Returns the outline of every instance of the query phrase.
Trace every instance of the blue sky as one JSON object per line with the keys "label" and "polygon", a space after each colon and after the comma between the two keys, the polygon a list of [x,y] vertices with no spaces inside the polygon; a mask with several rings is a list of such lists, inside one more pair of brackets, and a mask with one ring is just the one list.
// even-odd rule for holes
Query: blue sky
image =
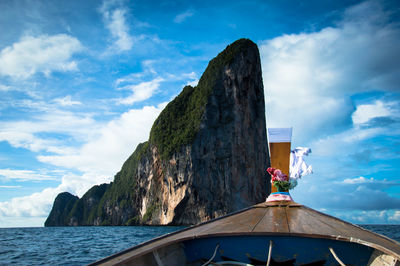
{"label": "blue sky", "polygon": [[210,60],[232,42],[243,37],[249,38],[258,44],[260,50],[265,91],[267,126],[272,127],[293,127],[293,146],[309,146],[313,152],[307,159],[313,166],[314,174],[304,177],[291,193],[296,201],[354,223],[400,223],[400,19],[400,4],[396,1],[141,1],[17,1],[3,0],[0,6],[0,227],[42,226],[58,193],[66,190],[80,196],[93,185],[111,181],[138,143],[147,140],[151,125],[164,106],[188,84],[195,85]]}

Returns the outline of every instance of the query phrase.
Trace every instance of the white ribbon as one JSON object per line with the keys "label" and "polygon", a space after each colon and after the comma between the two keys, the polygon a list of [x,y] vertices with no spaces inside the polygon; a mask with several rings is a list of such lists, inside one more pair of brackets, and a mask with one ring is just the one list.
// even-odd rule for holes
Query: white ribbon
{"label": "white ribbon", "polygon": [[298,147],[291,151],[290,156],[290,175],[289,173],[290,179],[296,180],[304,176],[313,172],[312,170],[312,166],[311,165],[307,165],[303,158],[303,156],[308,156],[308,154],[312,152],[310,148],[302,147]]}

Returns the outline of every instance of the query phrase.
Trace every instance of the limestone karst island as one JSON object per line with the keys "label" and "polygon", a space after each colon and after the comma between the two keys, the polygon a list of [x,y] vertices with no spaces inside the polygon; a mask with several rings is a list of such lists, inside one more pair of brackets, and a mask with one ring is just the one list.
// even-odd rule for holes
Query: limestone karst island
{"label": "limestone karst island", "polygon": [[194,224],[218,217],[264,201],[270,190],[270,186],[265,173],[269,163],[267,142],[263,85],[259,52],[256,44],[247,39],[240,39],[230,45],[216,57],[210,61],[196,87],[186,86],[178,96],[168,104],[153,124],[148,141],[141,143],[126,161],[111,183],[94,186],[80,198],[67,192],[61,193],[56,197],[53,207],[44,226],[117,225],[185,225]]}

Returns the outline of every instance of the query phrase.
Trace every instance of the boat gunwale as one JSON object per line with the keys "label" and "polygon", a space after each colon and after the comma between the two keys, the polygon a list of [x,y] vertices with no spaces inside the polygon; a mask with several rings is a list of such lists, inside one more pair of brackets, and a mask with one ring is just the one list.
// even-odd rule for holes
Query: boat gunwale
{"label": "boat gunwale", "polygon": [[[309,234],[296,233],[260,232],[249,232],[245,233],[234,232],[230,233],[216,233],[204,235],[196,235],[184,237],[165,242],[150,248],[146,249],[124,259],[122,256],[139,249],[158,240],[161,240],[170,236],[169,234],[164,235],[156,239],[152,239],[155,241],[150,241],[144,242],[138,245],[128,249],[112,255],[101,260],[88,265],[96,265],[109,262],[119,257],[122,259],[115,263],[124,263],[132,260],[144,255],[152,252],[161,248],[191,240],[218,237],[252,236],[270,236],[274,237],[278,236],[289,237],[297,237],[317,239],[322,239],[331,240],[350,243],[354,243],[366,246],[382,252],[386,254],[390,255],[399,260],[400,260],[400,256],[391,250],[379,245],[356,238],[340,236],[331,235]],[[180,233],[182,231],[176,231]]]}
{"label": "boat gunwale", "polygon": [[[124,263],[154,251],[158,249],[190,240],[214,237],[245,236],[280,236],[297,237],[332,240],[360,244],[375,249],[392,256],[400,260],[400,254],[382,245],[350,236],[332,235],[326,234],[286,232],[225,232],[219,233],[219,232],[204,234],[200,232],[192,235],[183,235],[174,239],[164,241],[164,240],[197,228],[234,215],[242,213],[255,208],[265,208],[276,207],[291,208],[302,207],[309,211],[315,212],[334,219],[372,234],[392,243],[392,244],[400,246],[398,242],[385,236],[375,233],[361,227],[339,219],[335,217],[322,213],[300,204],[293,202],[278,202],[266,203],[264,202],[217,218],[170,233],[165,234],[144,242],[132,247],[104,258],[88,265],[97,265],[110,262],[120,257],[120,260],[113,262],[116,263]],[[128,257],[125,256],[132,252],[138,252]],[[158,240],[161,243],[157,244]]]}
{"label": "boat gunwale", "polygon": [[[280,207],[286,207],[290,206],[297,207],[301,205],[292,201],[291,202],[283,201],[276,201],[274,202],[262,202],[234,212],[203,222],[194,225],[190,225],[186,228],[169,233],[156,237],[144,242],[111,255],[89,264],[87,265],[95,265],[100,264],[104,261],[105,262],[110,260],[114,258],[125,254],[140,248],[146,245],[148,245],[164,238],[173,236],[177,234],[182,233],[195,228],[229,217],[250,210],[254,208]],[[169,243],[174,244],[176,241],[168,242]],[[168,245],[162,245],[158,247],[164,247]],[[193,239],[197,237],[192,237],[187,239]],[[148,252],[151,252],[156,249],[152,249]],[[143,225],[146,226],[154,226],[152,225]],[[170,226],[169,224],[165,226]],[[139,254],[143,255],[142,253]],[[186,225],[181,225],[184,226]],[[136,257],[138,256],[133,256]]]}

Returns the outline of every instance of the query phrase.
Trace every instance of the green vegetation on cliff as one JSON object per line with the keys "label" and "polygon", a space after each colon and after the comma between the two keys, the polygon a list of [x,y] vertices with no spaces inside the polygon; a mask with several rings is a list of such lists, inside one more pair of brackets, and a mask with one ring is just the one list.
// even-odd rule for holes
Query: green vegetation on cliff
{"label": "green vegetation on cliff", "polygon": [[245,52],[249,46],[257,46],[253,42],[247,39],[240,39],[230,45],[214,59],[209,62],[208,66],[199,81],[197,87],[188,86],[184,87],[183,91],[171,102],[166,107],[161,113],[154,123],[151,130],[150,137],[150,143],[156,145],[160,154],[163,159],[168,159],[184,145],[192,143],[197,134],[206,105],[210,94],[218,82],[223,82],[218,80],[221,75],[224,66],[231,64],[236,55],[240,52]]}
{"label": "green vegetation on cliff", "polygon": [[109,190],[107,190],[103,198],[102,197],[102,202],[108,202],[108,204],[114,205],[119,202],[121,202],[122,198],[132,198],[134,191],[136,187],[136,178],[138,165],[141,159],[150,153],[149,146],[149,142],[144,142],[139,144],[136,149],[130,157],[126,160],[121,169],[115,176],[112,185]]}
{"label": "green vegetation on cliff", "polygon": [[115,176],[112,183],[93,187],[80,199],[69,199],[67,203],[59,204],[54,204],[52,212],[57,209],[60,216],[52,225],[91,225],[100,223],[102,225],[133,225],[151,222],[157,215],[161,207],[161,203],[157,197],[159,187],[152,185],[147,192],[150,198],[149,205],[142,218],[138,209],[141,203],[141,195],[146,192],[144,187],[138,186],[138,180],[147,180],[148,176],[139,176],[141,172],[137,166],[146,164],[144,160],[151,158],[151,147],[157,147],[159,154],[163,160],[168,160],[175,152],[179,152],[183,145],[192,144],[198,132],[211,93],[221,85],[225,66],[229,66],[240,53],[246,54],[246,50],[257,45],[247,39],[240,39],[230,45],[216,57],[210,61],[197,86],[185,86],[180,94],[166,106],[154,123],[150,133],[149,141],[139,144],[131,156],[126,160],[121,169]]}
{"label": "green vegetation on cliff", "polygon": [[[58,195],[56,199],[51,213],[46,221],[45,226],[74,225],[93,225],[96,221],[102,223],[99,225],[109,225],[113,224],[112,218],[107,213],[107,206],[112,208],[117,207],[120,209],[132,208],[136,184],[136,177],[138,165],[141,159],[149,154],[149,144],[146,142],[138,145],[134,153],[127,159],[122,168],[115,176],[114,181],[109,184],[105,184],[94,186],[85,193],[81,199],[66,192]],[[124,224],[133,225],[140,223],[140,216],[135,216]]]}
{"label": "green vegetation on cliff", "polygon": [[[121,169],[121,171],[116,174],[114,178],[114,182],[111,183],[109,189],[105,192],[98,205],[96,213],[97,217],[101,217],[103,225],[111,224],[110,217],[107,217],[106,210],[106,206],[118,206],[121,210],[130,207],[127,205],[132,205],[132,200],[134,199],[134,195],[136,186],[136,178],[138,165],[142,157],[143,158],[149,154],[149,142],[145,142],[139,144],[136,149],[130,157],[126,160]],[[138,224],[140,219],[130,220],[130,225]]]}
{"label": "green vegetation on cliff", "polygon": [[79,199],[78,197],[71,194],[67,192],[63,192],[63,193],[58,194],[54,202],[52,210],[49,215],[45,222],[45,226],[55,226],[64,225],[68,224],[68,216],[72,209],[73,209],[74,205]]}
{"label": "green vegetation on cliff", "polygon": [[97,208],[99,202],[102,197],[109,187],[109,184],[102,184],[94,186],[85,193],[74,205],[71,211],[67,217],[68,221],[75,221],[79,224],[84,225],[89,225],[93,223],[96,218]]}

